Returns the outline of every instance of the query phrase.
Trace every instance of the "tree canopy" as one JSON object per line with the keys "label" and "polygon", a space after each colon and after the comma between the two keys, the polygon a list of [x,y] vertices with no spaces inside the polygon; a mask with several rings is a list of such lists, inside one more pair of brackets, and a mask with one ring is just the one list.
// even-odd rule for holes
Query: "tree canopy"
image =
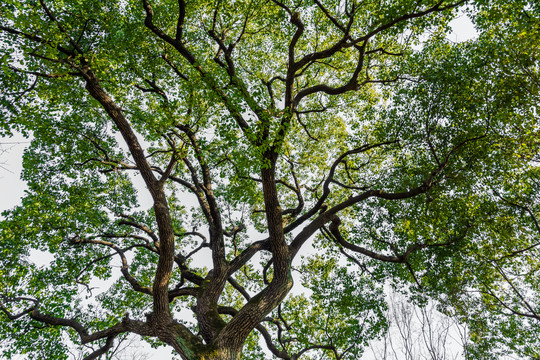
{"label": "tree canopy", "polygon": [[[69,346],[81,346],[87,359],[97,359],[130,332],[157,346],[165,343],[182,359],[262,359],[267,352],[277,359],[358,359],[368,341],[381,337],[387,328],[384,288],[391,285],[421,305],[434,298],[442,311],[471,326],[471,357],[488,360],[509,351],[531,359],[540,357],[540,176],[539,96],[540,3],[520,0],[400,0],[396,1],[316,0],[177,0],[4,0],[0,14],[1,136],[19,131],[32,140],[25,153],[22,177],[29,187],[20,205],[3,213],[0,223],[0,334],[5,358],[20,353],[66,360]],[[477,38],[462,43],[449,40],[450,23],[457,16],[468,16],[477,28]],[[151,207],[145,208],[143,198],[151,197]]]}

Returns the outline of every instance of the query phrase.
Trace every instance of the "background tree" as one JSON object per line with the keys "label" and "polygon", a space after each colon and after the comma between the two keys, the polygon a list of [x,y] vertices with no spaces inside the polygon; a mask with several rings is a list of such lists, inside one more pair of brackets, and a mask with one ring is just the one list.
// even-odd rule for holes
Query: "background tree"
{"label": "background tree", "polygon": [[432,302],[418,306],[409,302],[407,298],[395,292],[389,292],[388,297],[388,309],[385,315],[389,324],[389,328],[383,339],[373,341],[362,359],[389,360],[405,359],[410,360],[446,360],[469,359],[467,352],[468,338],[467,334],[468,330],[467,326],[459,323],[458,318],[443,315],[437,309],[437,304]]}
{"label": "background tree", "polygon": [[[95,359],[110,350],[121,334],[136,333],[152,343],[169,345],[183,359],[261,359],[259,336],[276,359],[358,358],[368,341],[384,333],[386,326],[383,284],[412,289],[411,298],[421,302],[429,296],[470,324],[475,357],[490,357],[505,345],[525,356],[536,356],[538,319],[538,132],[539,4],[525,1],[255,1],[85,1],[7,0],[1,11],[2,132],[20,131],[33,138],[25,154],[23,178],[30,187],[21,205],[5,213],[0,225],[2,248],[0,289],[5,355],[45,350],[50,358],[67,358],[65,339],[95,346],[84,359]],[[478,28],[479,40],[456,44],[445,39],[448,23],[460,11],[467,11]],[[31,261],[36,250],[54,257],[47,265]],[[105,292],[92,289],[97,280],[114,282]],[[151,196],[151,209],[139,206],[142,192]],[[294,280],[305,289],[292,292]]]}

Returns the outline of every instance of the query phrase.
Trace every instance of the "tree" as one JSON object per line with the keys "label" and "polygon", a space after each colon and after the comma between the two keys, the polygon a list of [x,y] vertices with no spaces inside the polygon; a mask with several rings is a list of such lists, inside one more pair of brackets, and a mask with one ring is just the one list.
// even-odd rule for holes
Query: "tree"
{"label": "tree", "polygon": [[366,359],[386,360],[393,359],[422,359],[431,360],[468,359],[465,353],[466,345],[454,337],[457,335],[464,340],[467,338],[458,335],[467,332],[466,328],[461,328],[456,319],[442,315],[436,309],[436,304],[431,303],[419,308],[396,293],[389,293],[389,308],[386,315],[389,323],[389,330],[382,340],[370,345],[372,356]]}
{"label": "tree", "polygon": [[[2,214],[0,289],[5,356],[44,350],[50,358],[66,359],[66,340],[94,346],[84,359],[96,359],[111,349],[117,338],[131,332],[156,345],[167,344],[183,359],[262,359],[259,336],[276,359],[358,358],[367,342],[382,335],[386,328],[383,284],[410,290],[413,300],[438,299],[445,311],[468,323],[478,358],[507,347],[528,357],[538,353],[538,172],[539,128],[538,124],[539,4],[531,1],[325,1],[143,1],[6,0],[0,21],[3,134],[20,131],[33,139],[25,155],[23,177],[29,188],[21,205]],[[445,38],[449,23],[461,11],[470,15],[479,33],[477,40],[455,44]],[[36,250],[54,257],[44,265],[32,260]],[[110,280],[107,291],[91,291],[96,281]],[[151,209],[140,207],[141,193],[151,195]],[[300,288],[292,293],[294,279]]]}
{"label": "tree", "polygon": [[[3,149],[3,144],[0,144],[0,156],[4,157],[7,151],[4,147]],[[8,169],[4,166],[5,164],[5,162],[1,162],[0,165],[0,169],[4,170],[4,171]]]}

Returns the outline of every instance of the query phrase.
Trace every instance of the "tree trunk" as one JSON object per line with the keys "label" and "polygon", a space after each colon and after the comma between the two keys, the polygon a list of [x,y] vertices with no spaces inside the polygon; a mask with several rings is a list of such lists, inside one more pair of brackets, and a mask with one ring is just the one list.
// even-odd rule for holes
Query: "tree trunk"
{"label": "tree trunk", "polygon": [[204,344],[201,339],[194,335],[180,324],[175,324],[174,329],[170,327],[161,332],[159,339],[173,347],[183,360],[241,360],[243,341],[238,344],[229,343],[216,345],[216,343]]}
{"label": "tree trunk", "polygon": [[195,352],[187,354],[186,353],[182,354],[182,359],[185,360],[241,360],[241,349],[224,348],[216,349],[206,348]]}
{"label": "tree trunk", "polygon": [[195,360],[240,360],[241,358],[241,351],[236,351],[232,349],[219,349],[221,350],[216,350],[210,353],[203,354]]}

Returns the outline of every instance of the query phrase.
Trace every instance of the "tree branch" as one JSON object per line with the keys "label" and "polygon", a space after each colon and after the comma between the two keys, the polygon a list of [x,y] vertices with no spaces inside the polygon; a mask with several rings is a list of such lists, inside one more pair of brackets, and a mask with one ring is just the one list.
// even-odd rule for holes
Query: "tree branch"
{"label": "tree branch", "polygon": [[[123,250],[116,245],[110,242],[96,239],[86,238],[77,238],[72,240],[73,243],[78,244],[82,244],[86,243],[102,245],[112,248],[120,257],[122,262],[121,271],[124,277],[135,291],[150,295],[153,295],[153,290],[150,288],[141,286],[137,280],[129,273],[129,267]],[[112,237],[117,237],[115,236],[109,236]]]}

